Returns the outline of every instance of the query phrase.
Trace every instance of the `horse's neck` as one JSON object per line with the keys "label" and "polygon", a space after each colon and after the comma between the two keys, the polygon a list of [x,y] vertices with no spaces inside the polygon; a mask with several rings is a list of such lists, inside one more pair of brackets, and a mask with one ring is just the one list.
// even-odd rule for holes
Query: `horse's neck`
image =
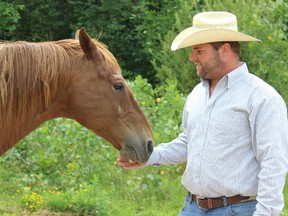
{"label": "horse's neck", "polygon": [[25,118],[20,122],[19,123],[19,118],[15,117],[12,121],[6,122],[4,128],[1,128],[0,133],[0,156],[10,149],[22,139],[37,128],[39,126],[43,123],[51,119],[57,118],[62,116],[59,112],[59,105],[55,103],[49,107],[45,108],[43,112],[36,113],[25,116]]}
{"label": "horse's neck", "polygon": [[[22,126],[18,124],[13,124],[5,125],[5,129],[1,129],[0,136],[1,139],[0,144],[0,155],[4,154],[7,151],[11,148],[32,131],[34,130],[31,128],[35,128],[34,129],[38,126],[34,127],[30,127],[32,126],[28,123],[24,126],[25,125]],[[18,125],[20,126],[15,126]]]}

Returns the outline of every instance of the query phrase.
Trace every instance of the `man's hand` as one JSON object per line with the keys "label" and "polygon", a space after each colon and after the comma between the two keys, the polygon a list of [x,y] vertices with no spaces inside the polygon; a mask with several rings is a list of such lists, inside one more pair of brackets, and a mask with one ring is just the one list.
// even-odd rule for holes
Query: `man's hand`
{"label": "man's hand", "polygon": [[129,170],[137,168],[145,167],[146,165],[147,164],[143,164],[136,162],[134,162],[126,158],[119,157],[117,160],[117,163],[121,166],[126,170]]}

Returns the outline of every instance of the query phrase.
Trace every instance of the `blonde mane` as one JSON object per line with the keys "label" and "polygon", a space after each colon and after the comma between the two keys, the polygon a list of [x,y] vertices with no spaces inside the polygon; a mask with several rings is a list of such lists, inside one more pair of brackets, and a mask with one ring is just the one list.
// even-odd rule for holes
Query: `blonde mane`
{"label": "blonde mane", "polygon": [[[0,43],[0,125],[3,126],[5,121],[10,121],[14,118],[20,118],[20,123],[22,117],[31,113],[39,112],[41,108],[43,109],[49,105],[58,93],[67,86],[69,76],[68,73],[72,68],[73,62],[72,62],[68,53],[72,51],[74,55],[84,56],[84,55],[79,44],[79,40],[60,40],[62,41],[32,43],[26,42],[4,43]],[[93,41],[100,51],[106,62],[112,64],[120,71],[120,68],[115,58],[108,50],[106,46],[95,40]]]}

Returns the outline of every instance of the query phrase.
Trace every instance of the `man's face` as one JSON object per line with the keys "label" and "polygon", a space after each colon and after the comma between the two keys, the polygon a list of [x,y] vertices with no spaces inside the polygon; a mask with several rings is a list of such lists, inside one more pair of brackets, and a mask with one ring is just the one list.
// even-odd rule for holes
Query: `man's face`
{"label": "man's face", "polygon": [[189,60],[195,63],[196,65],[197,75],[202,78],[209,80],[219,79],[220,76],[221,78],[221,72],[224,66],[219,54],[219,52],[214,49],[211,44],[202,44],[198,45],[192,46],[192,52],[189,58]]}

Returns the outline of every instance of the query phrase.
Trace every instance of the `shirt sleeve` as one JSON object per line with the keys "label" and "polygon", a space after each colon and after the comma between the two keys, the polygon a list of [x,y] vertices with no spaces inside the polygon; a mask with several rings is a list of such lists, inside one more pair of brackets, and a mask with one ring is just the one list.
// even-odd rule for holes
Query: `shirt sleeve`
{"label": "shirt sleeve", "polygon": [[287,160],[288,152],[288,132],[287,109],[284,101],[279,97],[271,97],[258,103],[253,109],[250,116],[250,123],[252,135],[252,146],[256,157],[260,165],[260,171],[258,175],[259,182],[258,183],[258,191],[257,200],[258,202],[254,216],[266,215],[273,216],[279,216],[284,206],[283,191],[286,179],[288,164]]}
{"label": "shirt sleeve", "polygon": [[187,139],[185,134],[183,131],[177,138],[172,141],[168,143],[163,143],[155,147],[147,163],[147,165],[152,165],[173,164],[178,164],[186,161],[187,159]]}

